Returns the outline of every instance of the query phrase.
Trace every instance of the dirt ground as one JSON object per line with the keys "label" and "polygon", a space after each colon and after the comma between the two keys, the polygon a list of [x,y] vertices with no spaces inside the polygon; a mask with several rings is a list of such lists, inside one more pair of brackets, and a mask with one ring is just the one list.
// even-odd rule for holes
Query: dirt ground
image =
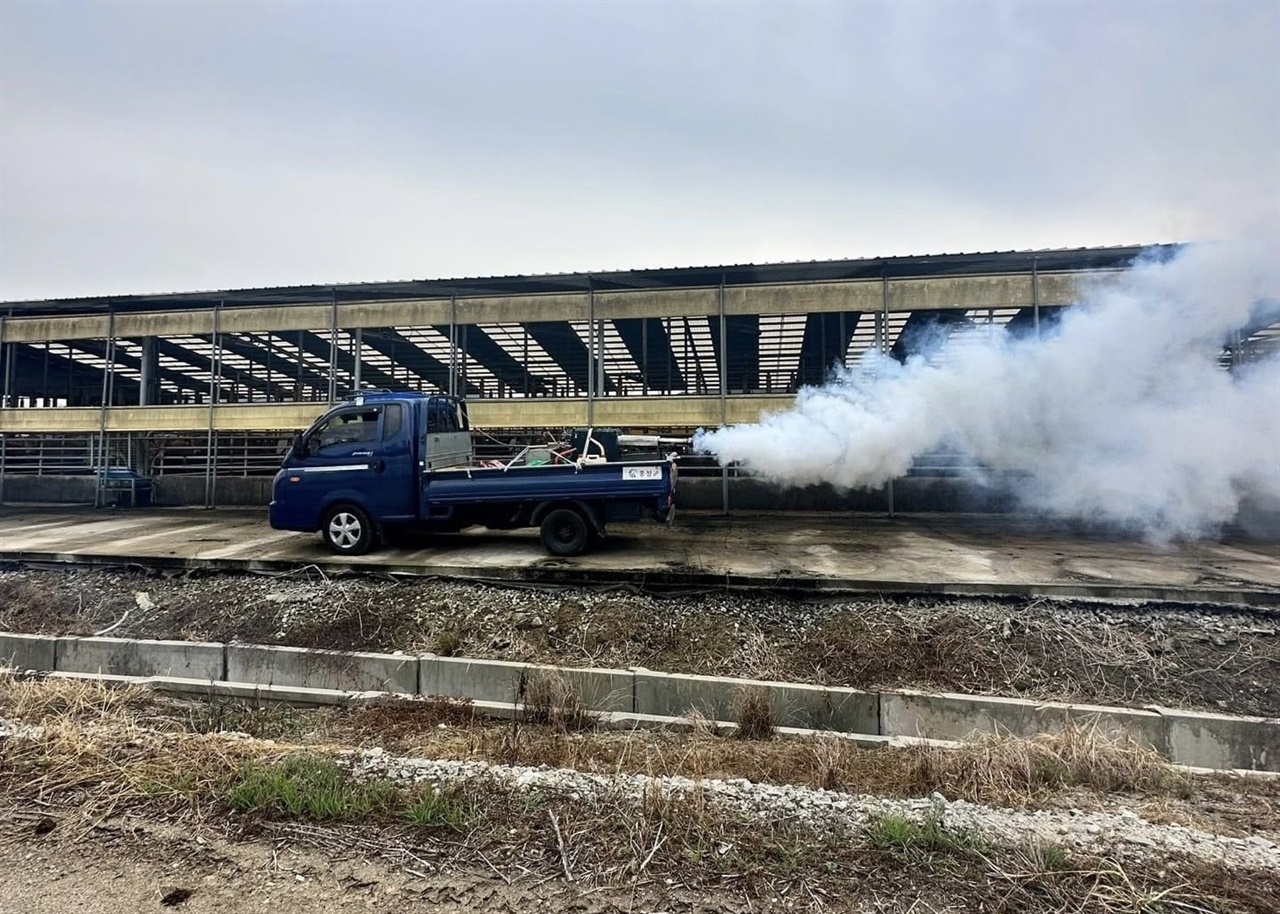
{"label": "dirt ground", "polygon": [[691,593],[661,597],[624,590],[536,589],[384,577],[332,578],[317,569],[286,576],[224,575],[163,577],[134,571],[0,570],[0,631],[248,642],[349,650],[402,651],[610,668],[645,667],[658,670],[821,683],[871,689],[906,687],[1136,706],[1157,705],[1275,716],[1280,713],[1280,613],[1207,606],[1006,599],[896,597],[800,601],[778,596]]}
{"label": "dirt ground", "polygon": [[564,881],[544,878],[510,879],[491,870],[441,869],[429,862],[412,859],[412,851],[385,851],[391,859],[376,856],[377,850],[331,853],[269,836],[233,840],[210,829],[193,837],[186,829],[133,817],[104,823],[84,833],[36,835],[38,823],[50,821],[37,813],[11,809],[0,813],[0,894],[6,914],[117,914],[121,912],[178,911],[193,914],[332,914],[360,910],[383,914],[398,914],[407,908],[449,914],[472,914],[477,911],[522,914],[535,910],[597,914],[675,910],[691,912],[747,910],[724,897],[676,888],[647,886],[634,890],[581,890]]}

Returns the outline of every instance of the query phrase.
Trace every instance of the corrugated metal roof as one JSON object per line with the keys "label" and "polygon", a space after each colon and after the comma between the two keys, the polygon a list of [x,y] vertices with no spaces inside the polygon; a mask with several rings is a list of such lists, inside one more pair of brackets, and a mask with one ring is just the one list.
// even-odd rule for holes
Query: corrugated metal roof
{"label": "corrugated metal roof", "polygon": [[1173,244],[914,255],[751,264],[731,264],[641,269],[349,283],[336,283],[20,301],[2,303],[14,315],[146,310],[162,310],[168,307],[211,308],[216,306],[283,305],[336,301],[486,296],[619,289],[698,287],[768,283],[877,278],[903,278],[1024,272],[1035,266],[1042,271],[1074,271],[1124,267],[1145,252],[1166,257],[1181,246]]}

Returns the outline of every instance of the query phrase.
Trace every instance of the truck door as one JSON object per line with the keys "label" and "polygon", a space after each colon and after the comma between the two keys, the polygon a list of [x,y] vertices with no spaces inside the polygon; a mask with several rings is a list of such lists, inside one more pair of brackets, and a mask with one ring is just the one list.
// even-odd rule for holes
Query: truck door
{"label": "truck door", "polygon": [[374,520],[379,522],[412,517],[416,510],[412,456],[404,406],[398,402],[374,405],[347,407],[334,411],[309,432],[302,444],[302,453],[291,470],[301,477],[294,493],[319,507],[340,500],[349,500],[366,508]]}
{"label": "truck door", "polygon": [[452,507],[431,502],[432,471],[471,464],[474,455],[465,404],[455,398],[439,396],[428,399],[422,406],[422,419],[419,446],[419,463],[421,471],[421,516],[426,519],[442,519],[452,516]]}

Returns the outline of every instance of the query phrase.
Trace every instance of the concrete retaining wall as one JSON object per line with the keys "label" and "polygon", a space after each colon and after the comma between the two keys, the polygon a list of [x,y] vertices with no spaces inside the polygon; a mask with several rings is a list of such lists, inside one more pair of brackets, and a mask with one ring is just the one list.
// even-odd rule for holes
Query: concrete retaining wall
{"label": "concrete retaining wall", "polygon": [[848,689],[717,677],[662,673],[637,669],[634,673],[635,691],[635,713],[665,716],[680,716],[695,711],[712,720],[736,720],[737,705],[743,693],[754,690],[761,692],[768,700],[776,722],[782,726],[838,730],[847,732],[880,733],[877,695]]}
{"label": "concrete retaining wall", "polygon": [[1034,702],[1011,698],[899,691],[877,693],[800,684],[663,673],[646,670],[575,669],[488,660],[409,655],[318,651],[291,647],[99,638],[82,638],[0,633],[0,666],[73,674],[176,678],[192,683],[220,681],[255,690],[305,690],[354,693],[385,692],[459,698],[492,703],[521,703],[530,684],[548,676],[564,680],[584,709],[643,717],[680,717],[694,710],[713,720],[732,721],[742,692],[755,689],[766,695],[779,726],[864,734],[879,738],[920,738],[951,742],[982,732],[1000,732],[1022,737],[1056,731],[1068,723],[1097,727],[1104,733],[1123,732],[1178,764],[1192,767],[1280,772],[1280,720],[1161,709],[1147,710]]}
{"label": "concrete retaining wall", "polygon": [[1272,721],[1269,726],[1260,726],[1255,719],[1205,713],[1165,710],[1161,712],[1168,725],[1169,758],[1176,763],[1204,768],[1280,771],[1280,723]]}
{"label": "concrete retaining wall", "polygon": [[[215,482],[214,501],[217,506],[266,506],[271,500],[272,476],[262,477],[219,477]],[[178,476],[157,476],[153,497],[153,504],[164,506],[204,505],[206,496],[206,482],[203,476]]]}
{"label": "concrete retaining wall", "polygon": [[133,676],[169,676],[210,681],[225,679],[224,644],[176,641],[143,641],[128,639],[97,637],[93,638],[58,638],[56,648],[56,669],[61,672],[99,673]]}
{"label": "concrete retaining wall", "polygon": [[530,685],[540,678],[559,677],[585,708],[602,711],[634,711],[634,684],[632,671],[583,668],[567,668],[481,659],[451,658],[429,655],[421,658],[419,686],[421,695],[461,698],[483,701],[506,702],[522,702]]}
{"label": "concrete retaining wall", "polygon": [[418,673],[419,660],[418,656],[369,653],[321,651],[290,647],[273,647],[233,644],[226,647],[226,680],[235,682],[350,691],[380,691],[414,694],[419,692]]}
{"label": "concrete retaining wall", "polygon": [[[888,510],[889,498],[887,489],[841,491],[825,484],[785,488],[754,478],[734,478],[729,480],[729,508],[738,510],[835,511],[883,512]],[[904,477],[893,482],[893,507],[900,512],[1004,512],[1014,509],[1012,499],[1006,494],[982,486],[975,481],[958,478]],[[677,504],[686,509],[721,509],[724,482],[719,478],[693,478],[682,475],[677,490]]]}
{"label": "concrete retaining wall", "polygon": [[51,671],[55,669],[56,646],[57,638],[49,636],[1,633],[0,638],[0,665],[19,671]]}
{"label": "concrete retaining wall", "polygon": [[1161,714],[1153,711],[1097,706],[1030,702],[1022,699],[956,694],[903,691],[880,693],[881,732],[929,739],[958,740],[976,733],[1004,733],[1024,738],[1047,732],[1057,732],[1068,724],[1096,728],[1103,734],[1125,733],[1140,743],[1164,755],[1169,755],[1168,720]]}

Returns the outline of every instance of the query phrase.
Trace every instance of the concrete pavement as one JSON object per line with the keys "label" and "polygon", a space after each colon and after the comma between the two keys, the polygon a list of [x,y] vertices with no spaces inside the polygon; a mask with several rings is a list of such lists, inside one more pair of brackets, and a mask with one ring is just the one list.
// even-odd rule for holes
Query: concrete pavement
{"label": "concrete pavement", "polygon": [[377,571],[461,578],[581,584],[630,583],[649,588],[763,588],[800,593],[852,591],[1014,595],[1159,600],[1280,606],[1280,544],[1245,540],[1187,542],[1164,546],[1077,532],[1025,518],[989,515],[914,515],[889,518],[882,515],[822,513],[682,514],[673,526],[617,525],[598,552],[573,559],[555,559],[543,551],[535,531],[494,532],[480,531],[425,537],[363,557],[336,557],[323,549],[318,537],[270,530],[262,511],[181,509],[131,510],[8,506],[0,510],[0,561],[146,565],[215,570],[281,571],[313,565],[328,572]]}

